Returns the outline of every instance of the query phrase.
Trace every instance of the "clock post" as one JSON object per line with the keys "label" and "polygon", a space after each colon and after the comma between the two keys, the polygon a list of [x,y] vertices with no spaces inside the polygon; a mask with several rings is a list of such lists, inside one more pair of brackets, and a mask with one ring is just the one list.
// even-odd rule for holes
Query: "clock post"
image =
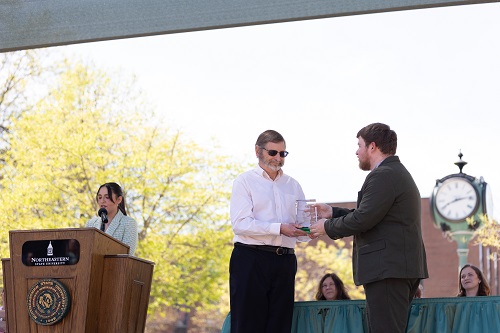
{"label": "clock post", "polygon": [[436,227],[440,229],[449,240],[454,240],[457,244],[457,252],[459,259],[459,271],[467,262],[468,248],[468,244],[474,235],[474,233],[481,225],[481,219],[487,212],[488,191],[487,184],[482,177],[478,178],[463,173],[462,169],[468,163],[462,160],[463,155],[460,151],[459,156],[460,160],[454,164],[459,167],[459,173],[449,175],[437,180],[430,201],[433,218]]}

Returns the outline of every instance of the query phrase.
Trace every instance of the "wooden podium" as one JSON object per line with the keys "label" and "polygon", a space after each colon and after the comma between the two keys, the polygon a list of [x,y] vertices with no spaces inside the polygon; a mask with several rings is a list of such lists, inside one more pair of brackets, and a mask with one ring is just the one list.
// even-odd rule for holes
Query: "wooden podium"
{"label": "wooden podium", "polygon": [[81,229],[66,229],[9,231],[10,247],[10,258],[2,261],[7,317],[8,333],[81,333],[144,332],[154,263],[127,255],[130,247],[95,228],[83,228]]}

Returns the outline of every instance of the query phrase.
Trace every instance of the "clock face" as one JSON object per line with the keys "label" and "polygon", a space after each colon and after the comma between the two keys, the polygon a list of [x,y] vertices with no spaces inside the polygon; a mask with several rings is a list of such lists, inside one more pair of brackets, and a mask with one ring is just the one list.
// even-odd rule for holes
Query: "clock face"
{"label": "clock face", "polygon": [[478,196],[477,192],[471,183],[465,179],[459,178],[451,178],[443,182],[443,183],[437,190],[435,197],[435,203],[437,210],[441,216],[448,220],[455,221],[461,221],[472,215],[477,210],[478,204]]}

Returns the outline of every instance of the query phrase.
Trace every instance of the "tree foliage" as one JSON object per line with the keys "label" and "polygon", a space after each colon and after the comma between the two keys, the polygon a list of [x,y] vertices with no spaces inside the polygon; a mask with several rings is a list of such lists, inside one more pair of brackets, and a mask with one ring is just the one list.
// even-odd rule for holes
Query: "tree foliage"
{"label": "tree foliage", "polygon": [[[500,223],[486,215],[483,215],[480,219],[480,225],[482,226],[475,231],[475,244],[481,244],[484,246],[488,246],[492,248],[495,253],[500,254]],[[474,225],[477,223],[473,218],[467,221],[470,225]]]}
{"label": "tree foliage", "polygon": [[[30,109],[37,96],[31,89],[33,85],[41,78],[45,68],[52,67],[47,64],[42,64],[39,60],[39,55],[42,51],[30,50],[25,51],[0,53],[0,151],[3,155],[8,147],[8,136],[13,122],[21,116],[23,112]],[[0,154],[0,158],[4,157]]]}
{"label": "tree foliage", "polygon": [[[162,124],[142,96],[129,81],[120,77],[111,79],[109,75],[92,67],[64,62],[57,72],[52,66],[52,74],[57,78],[53,86],[48,84],[42,90],[47,92],[36,104],[23,103],[13,95],[16,90],[21,94],[26,86],[15,78],[0,82],[5,93],[0,103],[0,111],[9,113],[8,121],[3,123],[8,132],[8,154],[3,154],[4,161],[0,181],[0,214],[3,222],[0,226],[0,255],[8,257],[8,230],[83,227],[88,219],[95,215],[98,209],[95,198],[98,186],[104,182],[116,181],[124,188],[127,211],[139,224],[139,242],[136,255],[155,263],[149,308],[152,313],[169,306],[187,311],[195,309],[198,314],[207,318],[224,318],[229,310],[228,287],[228,264],[232,246],[232,233],[228,219],[230,184],[234,178],[249,166],[234,163],[230,158],[218,154],[184,137],[182,133]],[[316,246],[298,245],[297,252],[299,264],[296,287],[296,301],[313,300],[321,276],[327,272],[334,272],[340,276],[354,299],[364,298],[362,290],[353,285],[350,252],[342,240],[329,245],[320,240]],[[25,65],[3,62],[0,78],[7,72],[20,74]],[[18,82],[15,89],[9,83]]]}
{"label": "tree foliage", "polygon": [[155,263],[149,311],[154,311],[164,306],[184,307],[188,309],[213,306],[220,298],[228,279],[227,264],[230,253],[231,230],[228,221],[228,201],[230,193],[230,183],[241,169],[226,156],[221,156],[183,137],[181,133],[159,123],[150,106],[141,99],[141,94],[130,84],[123,80],[117,82],[102,72],[80,64],[67,64],[67,70],[61,73],[58,82],[35,107],[22,113],[11,125],[10,152],[5,160],[4,177],[0,182],[0,213],[3,219],[0,229],[1,256],[8,257],[8,230],[83,227],[88,219],[95,215],[98,208],[95,198],[99,184],[110,181],[117,181],[124,190],[128,213],[139,223],[140,237],[136,255]]}

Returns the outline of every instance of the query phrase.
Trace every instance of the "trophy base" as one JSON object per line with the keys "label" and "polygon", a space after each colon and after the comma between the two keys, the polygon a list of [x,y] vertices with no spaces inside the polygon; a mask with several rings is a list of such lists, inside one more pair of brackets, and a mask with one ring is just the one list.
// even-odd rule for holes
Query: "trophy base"
{"label": "trophy base", "polygon": [[298,229],[305,231],[308,235],[310,232],[310,228],[308,227],[302,227]]}

